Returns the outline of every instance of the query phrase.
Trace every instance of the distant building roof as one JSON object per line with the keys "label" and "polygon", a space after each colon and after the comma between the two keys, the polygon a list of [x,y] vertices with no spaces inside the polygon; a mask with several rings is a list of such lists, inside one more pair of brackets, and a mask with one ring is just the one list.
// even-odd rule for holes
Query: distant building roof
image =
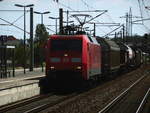
{"label": "distant building roof", "polygon": [[7,41],[10,41],[19,40],[14,37],[15,36],[9,35],[11,36],[7,36]]}

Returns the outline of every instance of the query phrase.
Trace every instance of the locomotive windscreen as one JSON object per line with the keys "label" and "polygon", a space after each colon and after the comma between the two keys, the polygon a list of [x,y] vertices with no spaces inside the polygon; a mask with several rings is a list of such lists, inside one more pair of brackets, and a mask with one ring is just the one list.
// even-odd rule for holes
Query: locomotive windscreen
{"label": "locomotive windscreen", "polygon": [[69,40],[63,40],[59,39],[61,40],[51,40],[51,51],[67,51],[65,50],[70,51],[82,51],[82,40],[77,40],[73,39]]}

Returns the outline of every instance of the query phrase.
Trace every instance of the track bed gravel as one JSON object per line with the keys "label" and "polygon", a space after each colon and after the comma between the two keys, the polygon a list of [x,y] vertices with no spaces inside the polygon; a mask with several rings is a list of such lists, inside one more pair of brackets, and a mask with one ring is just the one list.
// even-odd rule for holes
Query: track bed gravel
{"label": "track bed gravel", "polygon": [[143,107],[142,113],[150,113],[150,92]]}
{"label": "track bed gravel", "polygon": [[150,66],[144,66],[131,72],[118,77],[113,80],[108,81],[102,84],[97,87],[79,95],[66,101],[60,103],[50,108],[43,111],[41,112],[44,113],[97,113],[111,101],[118,95],[122,92],[132,84],[138,79],[142,76],[145,75],[149,75],[150,67]]}
{"label": "track bed gravel", "polygon": [[136,113],[136,112],[146,93],[150,86],[150,76],[145,76],[140,82],[130,89],[128,93],[125,95],[124,95],[122,99],[121,99],[113,106],[106,112],[104,113]]}

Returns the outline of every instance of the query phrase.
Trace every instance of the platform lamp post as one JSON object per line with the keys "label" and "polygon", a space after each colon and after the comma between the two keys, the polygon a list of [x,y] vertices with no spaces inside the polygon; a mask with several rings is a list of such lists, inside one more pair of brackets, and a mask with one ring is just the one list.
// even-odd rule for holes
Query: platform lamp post
{"label": "platform lamp post", "polygon": [[58,18],[54,17],[48,17],[51,19],[55,19],[55,27],[56,31],[55,31],[57,35],[57,20],[60,18],[56,17]]}
{"label": "platform lamp post", "polygon": [[24,9],[24,74],[26,74],[26,69],[25,71],[26,67],[26,46],[25,48],[26,40],[26,7],[31,7],[35,5],[33,4],[25,5],[15,4],[15,6],[19,7],[23,7]]}
{"label": "platform lamp post", "polygon": [[[40,12],[34,11],[34,13],[42,15],[41,16],[41,26],[43,23],[43,15],[45,14],[49,14],[51,12],[48,11],[44,12]],[[42,73],[44,71],[43,66],[43,62],[42,63]],[[43,61],[43,58],[42,60]]]}
{"label": "platform lamp post", "polygon": [[40,12],[34,11],[34,13],[42,15],[41,16],[41,24],[43,24],[43,15],[45,14],[49,14],[51,12],[48,11],[44,12]]}

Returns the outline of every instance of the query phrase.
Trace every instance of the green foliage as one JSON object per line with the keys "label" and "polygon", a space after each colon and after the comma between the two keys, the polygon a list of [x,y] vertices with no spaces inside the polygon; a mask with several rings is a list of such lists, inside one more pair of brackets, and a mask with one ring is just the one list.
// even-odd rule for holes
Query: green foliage
{"label": "green foliage", "polygon": [[38,42],[39,46],[43,46],[43,45],[46,41],[48,37],[48,32],[46,30],[46,26],[45,28],[44,24],[38,24],[36,27],[35,41],[35,44],[37,44]]}
{"label": "green foliage", "polygon": [[34,61],[36,65],[42,64],[44,60],[44,53],[45,55],[44,50],[44,46],[46,42],[46,40],[47,40],[49,35],[47,31],[46,30],[46,26],[45,28],[44,24],[38,24],[36,27],[35,39],[34,44],[34,51],[35,61]]}
{"label": "green foliage", "polygon": [[[15,62],[16,66],[23,66],[24,64],[24,47],[23,43],[20,43],[17,47],[16,45],[15,52]],[[29,47],[26,46],[25,50],[26,48],[26,57],[25,55],[26,59],[26,64],[30,63],[29,62],[29,55],[30,57],[29,53],[30,55],[29,51]]]}

